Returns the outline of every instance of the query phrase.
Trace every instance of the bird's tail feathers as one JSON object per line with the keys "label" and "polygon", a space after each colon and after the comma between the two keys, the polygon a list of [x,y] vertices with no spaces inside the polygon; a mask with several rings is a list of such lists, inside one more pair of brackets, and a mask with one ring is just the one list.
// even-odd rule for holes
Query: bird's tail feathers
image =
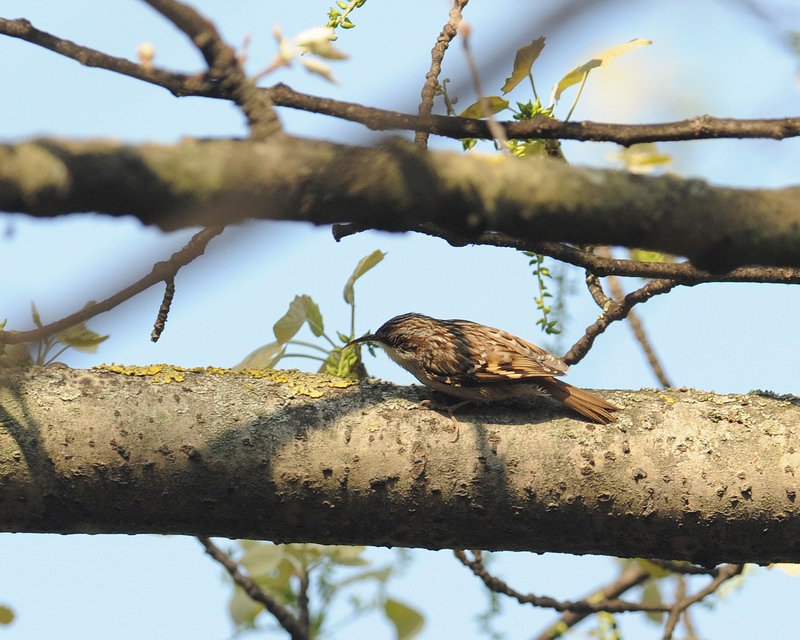
{"label": "bird's tail feathers", "polygon": [[608,424],[617,420],[613,413],[621,408],[612,404],[592,393],[564,382],[555,378],[549,378],[544,386],[549,394],[555,399],[587,418],[597,423]]}

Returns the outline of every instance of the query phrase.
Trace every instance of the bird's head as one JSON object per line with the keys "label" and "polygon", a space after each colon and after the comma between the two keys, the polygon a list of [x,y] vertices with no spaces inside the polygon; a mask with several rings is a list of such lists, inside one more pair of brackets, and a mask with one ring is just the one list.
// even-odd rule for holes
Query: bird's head
{"label": "bird's head", "polygon": [[374,333],[368,334],[348,342],[345,348],[353,345],[369,343],[399,352],[413,351],[423,340],[430,339],[431,334],[435,332],[437,321],[425,315],[414,313],[408,313],[391,318],[386,322]]}

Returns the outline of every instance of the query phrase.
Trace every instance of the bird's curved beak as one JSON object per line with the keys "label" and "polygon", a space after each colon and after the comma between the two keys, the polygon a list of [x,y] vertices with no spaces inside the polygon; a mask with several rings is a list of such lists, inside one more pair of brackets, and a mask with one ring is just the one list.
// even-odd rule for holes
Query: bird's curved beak
{"label": "bird's curved beak", "polygon": [[350,341],[343,346],[343,349],[345,349],[358,344],[366,343],[375,341],[375,337],[374,334],[367,334],[363,336]]}

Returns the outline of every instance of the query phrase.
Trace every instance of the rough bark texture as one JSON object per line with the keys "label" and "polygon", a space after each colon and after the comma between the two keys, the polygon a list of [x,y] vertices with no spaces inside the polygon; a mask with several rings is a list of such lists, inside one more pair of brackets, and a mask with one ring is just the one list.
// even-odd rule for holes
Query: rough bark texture
{"label": "rough bark texture", "polygon": [[617,423],[607,427],[584,423],[552,403],[462,409],[457,442],[449,418],[418,404],[427,392],[373,381],[340,389],[342,380],[289,372],[184,371],[166,367],[77,370],[52,368],[2,374],[0,389],[0,530],[33,532],[176,533],[331,543],[531,550],[673,558],[710,563],[722,561],[800,561],[800,509],[796,500],[800,473],[800,400],[759,394],[729,396],[682,389],[604,392],[604,396],[625,407]]}
{"label": "rough bark texture", "polygon": [[221,141],[188,141],[172,146],[45,140],[0,146],[0,210],[46,216],[86,211],[133,216],[164,229],[233,223],[248,218],[301,220],[315,223],[358,222],[370,228],[404,231],[428,222],[468,239],[490,229],[531,241],[548,240],[649,248],[689,257],[696,266],[722,273],[740,265],[800,266],[800,189],[738,190],[712,187],[703,182],[670,176],[651,178],[620,172],[571,167],[544,159],[525,160],[441,152],[422,154],[407,145],[398,143],[370,149],[275,136],[269,142]]}

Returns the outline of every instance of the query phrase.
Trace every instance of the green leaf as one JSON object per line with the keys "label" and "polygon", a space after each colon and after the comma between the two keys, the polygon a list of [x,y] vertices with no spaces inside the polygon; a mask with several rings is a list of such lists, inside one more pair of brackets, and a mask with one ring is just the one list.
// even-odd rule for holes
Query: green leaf
{"label": "green leaf", "polygon": [[516,53],[512,75],[506,79],[505,83],[501,89],[504,94],[508,93],[530,74],[531,70],[533,64],[539,56],[545,45],[545,37],[542,36],[532,41],[530,44],[519,49]]}
{"label": "green leaf", "polygon": [[253,627],[256,617],[264,610],[264,606],[250,598],[240,586],[235,586],[233,596],[229,604],[229,613],[234,623],[237,627]]}
{"label": "green leaf", "polygon": [[81,351],[89,353],[96,353],[98,345],[108,339],[109,335],[102,336],[91,330],[83,323],[79,323],[56,334],[56,337],[59,342]]}
{"label": "green leaf", "polygon": [[42,328],[43,326],[40,315],[33,301],[31,301],[31,313],[33,321],[37,328]]}
{"label": "green leaf", "polygon": [[277,342],[273,342],[262,346],[252,352],[239,363],[232,368],[236,370],[273,368],[283,356],[285,352],[285,344]]}
{"label": "green leaf", "polygon": [[324,325],[322,316],[318,305],[309,297],[307,297],[306,304],[306,317],[310,328],[313,334],[317,337],[321,336],[324,332]]}
{"label": "green leaf", "polygon": [[382,261],[386,254],[380,250],[376,250],[359,261],[345,285],[343,293],[344,299],[347,304],[354,305],[354,285],[356,281],[368,271]]}
{"label": "green leaf", "polygon": [[394,572],[393,567],[386,567],[381,569],[372,569],[359,572],[335,583],[334,586],[338,589],[345,587],[358,582],[370,580],[375,580],[381,583],[385,583],[390,578]]}
{"label": "green leaf", "polygon": [[481,99],[469,106],[458,115],[461,117],[470,118],[474,118],[478,119],[494,115],[499,112],[509,107],[509,102],[503,98],[498,96],[490,96]]}
{"label": "green leaf", "polygon": [[307,295],[295,296],[285,315],[273,325],[274,334],[279,343],[285,343],[292,339],[307,320],[312,331],[317,336],[321,335],[323,330],[322,317],[318,305]]}
{"label": "green leaf", "polygon": [[0,624],[5,625],[11,624],[14,619],[14,612],[8,607],[4,605],[0,605]]}
{"label": "green leaf", "polygon": [[[655,580],[650,580],[645,583],[643,590],[641,602],[645,605],[662,605],[663,602],[658,582]],[[653,622],[662,623],[664,619],[665,613],[658,611],[650,611],[646,613],[646,617]]]}
{"label": "green leaf", "polygon": [[593,69],[602,66],[607,66],[611,60],[624,54],[634,49],[652,44],[652,40],[637,38],[630,41],[611,48],[594,57],[587,62],[577,67],[564,76],[554,87],[551,99],[551,103],[557,102],[564,90],[582,81],[583,77]]}
{"label": "green leaf", "polygon": [[666,169],[672,162],[671,156],[660,151],[655,143],[638,143],[622,149],[617,153],[609,154],[609,157],[619,161],[624,164],[626,169],[632,173],[642,175],[652,173],[660,169]]}
{"label": "green leaf", "polygon": [[32,360],[26,344],[8,344],[6,345],[0,345],[0,368],[24,368],[32,365]]}
{"label": "green leaf", "polygon": [[630,249],[629,254],[630,258],[637,261],[644,262],[673,263],[676,261],[675,257],[669,254],[641,249]]}
{"label": "green leaf", "polygon": [[417,635],[422,629],[424,625],[424,618],[419,612],[404,604],[391,598],[387,598],[384,604],[384,610],[386,615],[395,627],[396,635],[396,640],[409,640]]}
{"label": "green leaf", "polygon": [[562,93],[568,88],[582,81],[585,74],[597,67],[602,66],[602,62],[598,59],[593,59],[577,67],[564,76],[555,86],[551,98],[551,105],[559,100]]}
{"label": "green leaf", "polygon": [[283,558],[283,548],[278,545],[267,543],[261,543],[248,549],[242,557],[239,563],[246,568],[251,577],[268,575],[276,569]]}

